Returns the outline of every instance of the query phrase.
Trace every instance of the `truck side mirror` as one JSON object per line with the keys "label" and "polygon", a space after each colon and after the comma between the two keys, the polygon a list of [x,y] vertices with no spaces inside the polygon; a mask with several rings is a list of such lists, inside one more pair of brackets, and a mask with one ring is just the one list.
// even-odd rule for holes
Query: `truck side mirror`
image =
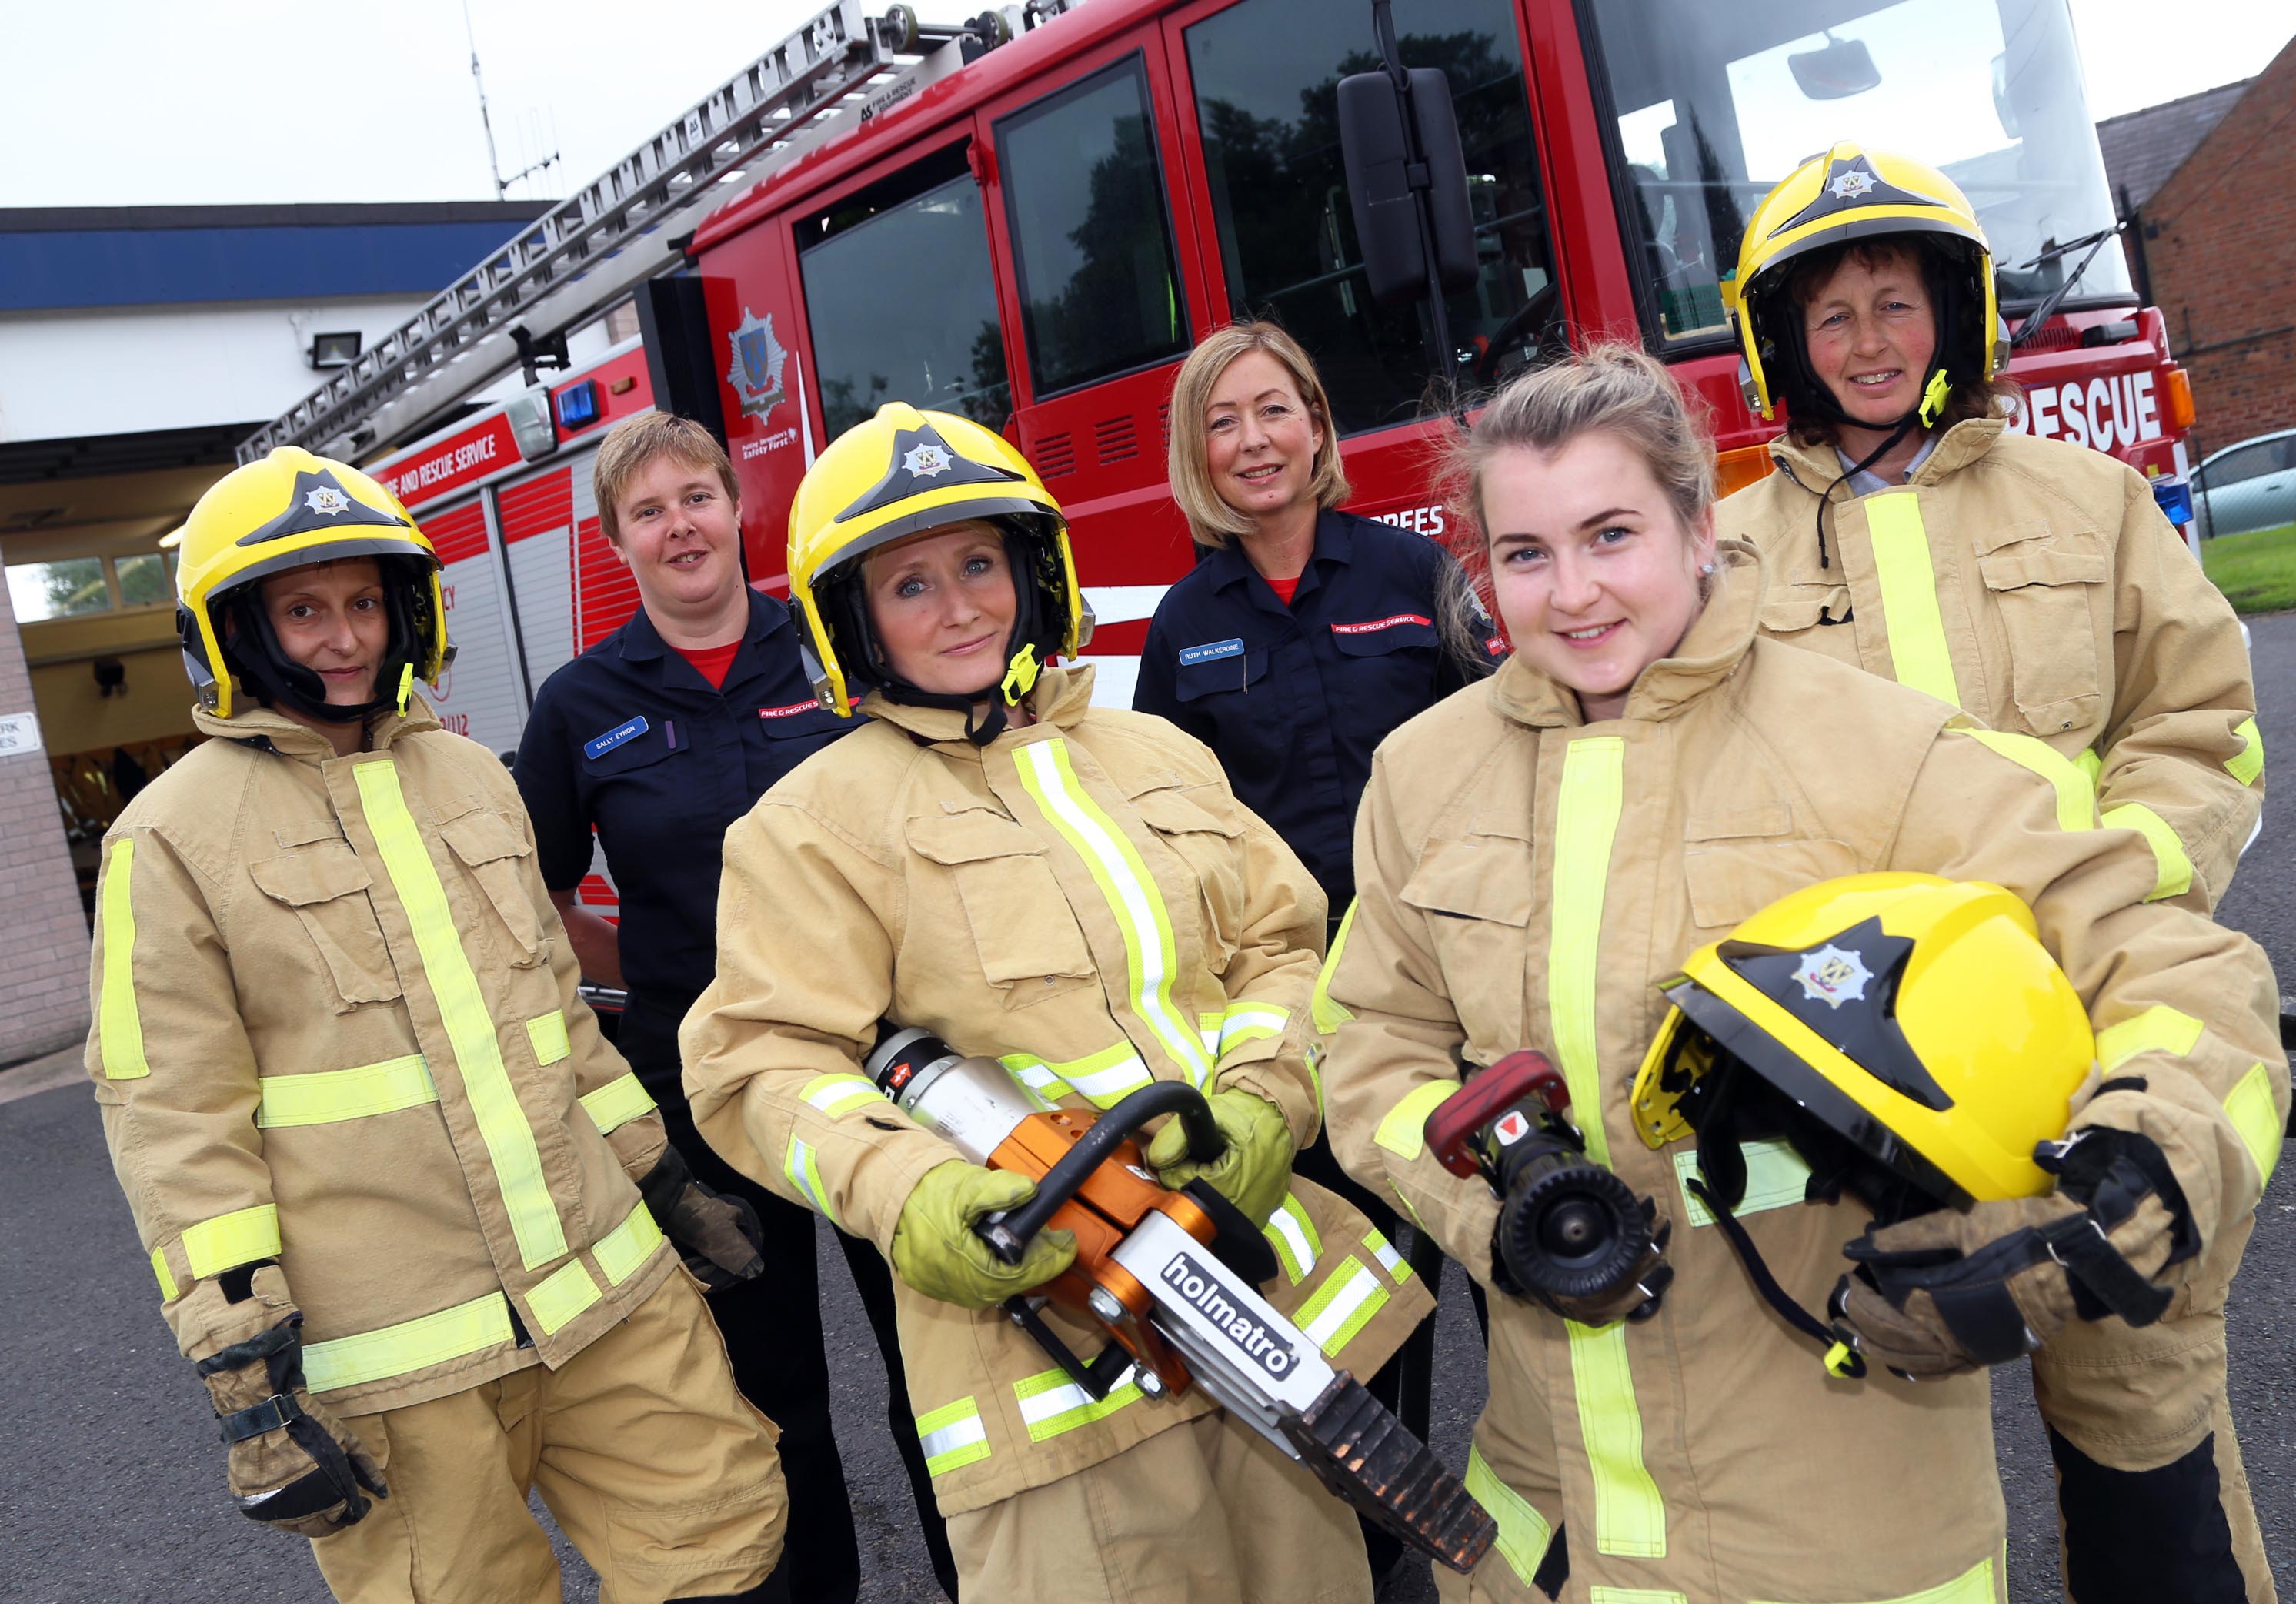
{"label": "truck side mirror", "polygon": [[1835,39],[1829,31],[1824,34],[1824,44],[1817,50],[1790,54],[1786,61],[1800,92],[1812,100],[1824,101],[1842,99],[1869,91],[1878,86],[1882,78],[1866,43],[1853,39]]}
{"label": "truck side mirror", "polygon": [[[1447,80],[1439,68],[1410,69],[1406,94],[1386,70],[1350,75],[1338,84],[1337,111],[1345,173],[1355,226],[1372,298],[1382,304],[1408,303],[1430,293],[1431,284],[1446,295],[1472,287],[1480,273],[1465,169]],[[1427,226],[1423,234],[1419,198],[1425,195]]]}

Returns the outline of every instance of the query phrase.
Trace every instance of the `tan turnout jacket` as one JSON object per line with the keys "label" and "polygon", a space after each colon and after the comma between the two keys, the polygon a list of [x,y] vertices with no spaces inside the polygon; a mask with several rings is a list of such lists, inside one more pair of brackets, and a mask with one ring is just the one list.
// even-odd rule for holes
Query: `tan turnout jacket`
{"label": "tan turnout jacket", "polygon": [[[2175,907],[2146,904],[2156,866],[2141,834],[2101,827],[2085,776],[2032,736],[1982,731],[1932,698],[1755,637],[1760,569],[1749,548],[1726,542],[1719,588],[1677,654],[1644,670],[1619,720],[1584,725],[1576,700],[1519,657],[1395,733],[1381,749],[1357,828],[1357,903],[1316,1003],[1332,1036],[1324,1066],[1333,1142],[1349,1171],[1396,1197],[1477,1276],[1487,1275],[1493,1205],[1484,1183],[1452,1178],[1423,1149],[1420,1128],[1460,1074],[1523,1046],[1545,1050],[1564,1072],[1590,1148],[1672,1221],[1676,1280],[1652,1321],[1587,1329],[1513,1298],[1492,1298],[1490,1402],[1477,1427],[1470,1484],[1501,1521],[1502,1546],[1477,1573],[1491,1597],[1523,1600],[1552,1534],[1568,1523],[1569,1598],[1700,1604],[1899,1599],[1964,1604],[2002,1600],[2004,1521],[1983,1375],[1921,1384],[1828,1378],[1815,1346],[1772,1312],[1684,1183],[1694,1144],[1648,1149],[1628,1118],[1629,1085],[1668,1006],[1657,987],[1693,951],[1788,892],[1829,876],[1891,868],[1995,881],[2025,898],[2101,1032],[2101,1059],[2151,1089],[2096,1098],[2073,1119],[2143,1130],[2169,1157],[2204,1240],[2243,1220],[2277,1152],[2288,1094],[2270,967],[2249,940]],[[1802,1204],[1807,1171],[1779,1144],[1753,1144],[1742,1220],[1789,1295],[1817,1310],[1846,1267],[1841,1249],[1866,1226],[1862,1207]]]}
{"label": "tan turnout jacket", "polygon": [[[1092,670],[1046,670],[1031,697],[1038,722],[972,747],[957,713],[865,700],[870,723],[798,767],[726,834],[718,918],[719,971],[681,1030],[687,1091],[701,1133],[734,1165],[889,1252],[903,1205],[923,1173],[959,1155],[886,1101],[858,1073],[883,1020],[929,1029],[961,1052],[997,1057],[1042,1093],[1073,1106],[1108,1107],[1154,1079],[1252,1090],[1279,1106],[1303,1145],[1321,1123],[1308,1001],[1319,960],[1326,905],[1314,880],[1270,828],[1235,801],[1210,752],[1161,719],[1089,706]],[[910,1394],[943,1511],[957,1515],[1099,1462],[1210,1407],[1196,1389],[1179,1401],[1149,1402],[1128,1385],[1095,1405],[1000,1311],[972,1312],[897,1287]],[[1367,1378],[1432,1305],[1407,1266],[1357,1212],[1311,1183],[1299,1180],[1268,1229],[1285,1272],[1262,1292],[1344,1367]],[[1051,1324],[1087,1361],[1103,1345],[1096,1331],[1046,1310]]]}
{"label": "tan turnout jacket", "polygon": [[444,731],[421,701],[374,728],[371,752],[339,758],[324,736],[267,710],[197,720],[210,736],[133,801],[105,839],[92,976],[95,1020],[86,1055],[114,1162],[184,1354],[211,1352],[225,1297],[214,1277],[253,1260],[277,1257],[301,1312],[308,1381],[340,1415],[366,1414],[438,1398],[536,1363],[560,1366],[635,1308],[676,1265],[633,1186],[664,1148],[660,1117],[577,997],[578,968],[537,871],[522,804],[504,767],[481,746]]}
{"label": "tan turnout jacket", "polygon": [[1718,531],[1758,545],[1770,573],[1761,632],[1923,690],[2002,729],[2035,736],[2087,769],[2109,821],[2143,833],[2156,854],[2154,896],[2208,912],[2222,896],[2261,811],[2264,758],[2248,657],[2237,619],[2158,508],[2145,480],[2125,465],[2087,448],[2024,435],[1992,419],[1963,421],[1944,434],[1905,488],[1857,497],[1846,484],[1833,489],[1826,517],[1828,563],[1819,563],[1816,498],[1841,475],[1832,447],[1800,448],[1783,436],[1769,446],[1778,470],[1719,504]]}

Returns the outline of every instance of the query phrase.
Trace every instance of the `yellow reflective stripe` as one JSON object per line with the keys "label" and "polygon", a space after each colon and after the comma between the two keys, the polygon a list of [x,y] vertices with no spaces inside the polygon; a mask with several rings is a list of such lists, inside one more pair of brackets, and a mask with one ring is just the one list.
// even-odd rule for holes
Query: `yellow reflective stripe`
{"label": "yellow reflective stripe", "polygon": [[1895,679],[1957,708],[1961,703],[1936,592],[1934,573],[1916,491],[1905,489],[1863,497]]}
{"label": "yellow reflective stripe", "polygon": [[985,1427],[974,1401],[969,1396],[916,1418],[917,1428],[928,1473],[934,1477],[991,1456]]}
{"label": "yellow reflective stripe", "polygon": [[1358,1258],[1346,1257],[1320,1288],[1298,1310],[1295,1319],[1303,1333],[1329,1357],[1335,1357],[1390,1299],[1390,1294]]}
{"label": "yellow reflective stripe", "polygon": [[820,1175],[815,1148],[792,1133],[785,1154],[784,1171],[789,1180],[812,1207],[841,1230],[841,1224],[828,1204],[828,1190]]}
{"label": "yellow reflective stripe", "polygon": [[562,1010],[554,1010],[550,1013],[525,1021],[525,1028],[538,1065],[545,1066],[570,1057],[571,1049]]}
{"label": "yellow reflective stripe", "polygon": [[611,1286],[619,1286],[636,1271],[664,1240],[663,1235],[642,1200],[620,1223],[593,1246],[592,1254]]}
{"label": "yellow reflective stripe", "polygon": [[603,1294],[578,1260],[570,1262],[537,1284],[527,1293],[527,1306],[545,1336],[554,1334],[597,1302]]}
{"label": "yellow reflective stripe", "polygon": [[416,823],[406,804],[394,762],[387,758],[357,763],[352,771],[383,866],[410,924],[425,979],[434,994],[475,1121],[488,1153],[525,1268],[532,1269],[564,1255],[568,1246],[543,1172],[534,1133],[518,1101],[503,1058],[498,1035],[454,921],[439,877]]}
{"label": "yellow reflective stripe", "polygon": [[1503,1482],[1481,1456],[1479,1447],[1471,1443],[1464,1482],[1466,1493],[1494,1519],[1498,1534],[1495,1546],[1524,1587],[1529,1588],[1552,1538],[1552,1526],[1529,1501]]}
{"label": "yellow reflective stripe", "polygon": [[1688,1604],[1686,1595],[1674,1591],[1657,1589],[1633,1589],[1595,1585],[1589,1590],[1589,1604]]}
{"label": "yellow reflective stripe", "polygon": [[2204,1031],[2202,1021],[2163,1005],[2156,1005],[2097,1032],[2095,1043],[2097,1060],[2102,1069],[2110,1073],[2136,1056],[2147,1051],[2161,1050],[2180,1057],[2188,1056]]}
{"label": "yellow reflective stripe", "polygon": [[264,1128],[309,1126],[376,1115],[436,1102],[439,1097],[422,1055],[416,1054],[353,1068],[302,1074],[264,1076],[260,1081],[257,1124]]}
{"label": "yellow reflective stripe", "polygon": [[376,1330],[302,1346],[306,1381],[312,1393],[322,1393],[406,1374],[512,1340],[510,1307],[504,1295],[499,1290],[448,1309]]}
{"label": "yellow reflective stripe", "polygon": [[2264,1181],[2268,1182],[2277,1164],[2284,1128],[2274,1100],[2270,1081],[2264,1064],[2259,1063],[2240,1081],[2224,1102],[2226,1115],[2251,1150]]}
{"label": "yellow reflective stripe", "polygon": [[2013,733],[1959,727],[1951,732],[1974,740],[2050,782],[2055,791],[2057,820],[2061,829],[2074,833],[2096,827],[2096,803],[2093,784],[2085,771],[2038,738]]}
{"label": "yellow reflective stripe", "polygon": [[1623,739],[1614,736],[1574,739],[1566,749],[1558,797],[1552,878],[1553,911],[1547,967],[1549,1013],[1558,1057],[1588,1156],[1597,1164],[1609,1166],[1595,1026],[1597,962],[1609,862],[1623,802]]}
{"label": "yellow reflective stripe", "polygon": [[1376,1145],[1398,1155],[1406,1161],[1416,1160],[1424,1148],[1424,1123],[1436,1106],[1461,1088],[1458,1082],[1439,1080],[1422,1084],[1402,1098],[1381,1121],[1374,1135]]}
{"label": "yellow reflective stripe", "polygon": [[[1889,1600],[1871,1601],[1871,1604],[1992,1604],[1997,1596],[1995,1583],[1997,1563],[2005,1564],[2005,1555],[2002,1561],[1988,1559],[1954,1579],[1922,1592]],[[1604,1590],[1598,1588],[1593,1591],[1599,1596]]]}
{"label": "yellow reflective stripe", "polygon": [[152,1251],[150,1260],[164,1303],[173,1301],[179,1294],[179,1288],[168,1266],[163,1246]]}
{"label": "yellow reflective stripe", "polygon": [[2131,802],[2118,805],[2103,812],[2101,822],[2105,828],[2134,829],[2144,836],[2156,860],[2156,884],[2144,901],[2150,901],[2179,895],[2190,889],[2195,870],[2174,829],[2158,813],[2144,804]]}
{"label": "yellow reflective stripe", "polygon": [[2102,756],[2094,748],[2083,750],[2072,760],[2076,767],[2086,777],[2094,790],[2100,781],[2103,764]]}
{"label": "yellow reflective stripe", "polygon": [[1275,1005],[1255,1002],[1235,1002],[1229,1005],[1218,1022],[1218,1049],[1221,1055],[1245,1042],[1281,1035],[1289,1024],[1289,1011]]}
{"label": "yellow reflective stripe", "polygon": [[1359,905],[1359,898],[1352,900],[1335,934],[1311,993],[1311,1021],[1318,1032],[1330,1035],[1354,1017],[1351,1010],[1330,998],[1329,987],[1341,957]]}
{"label": "yellow reflective stripe", "polygon": [[1153,1076],[1128,1041],[1121,1041],[1077,1060],[1052,1064],[1028,1053],[1005,1055],[998,1060],[1022,1083],[1048,1099],[1073,1091],[1106,1109],[1125,1096],[1152,1083]]}
{"label": "yellow reflective stripe", "polygon": [[1321,1241],[1308,1213],[1294,1195],[1287,1194],[1262,1230],[1275,1250],[1291,1284],[1297,1286],[1313,1271],[1320,1254]]}
{"label": "yellow reflective stripe", "polygon": [[872,1082],[858,1074],[841,1073],[818,1077],[808,1082],[800,1093],[801,1099],[824,1115],[832,1119],[854,1109],[873,1103],[882,1104],[889,1101]]}
{"label": "yellow reflective stripe", "polygon": [[2251,785],[2263,771],[2265,765],[2265,754],[2259,729],[2255,718],[2250,717],[2236,727],[2234,732],[2243,738],[2243,750],[2234,758],[2226,761],[2223,766],[2243,786]]}
{"label": "yellow reflective stripe", "polygon": [[1375,1227],[1366,1230],[1364,1242],[1393,1281],[1399,1285],[1409,1279],[1414,1273],[1408,1263]]}
{"label": "yellow reflective stripe", "polygon": [[1025,1054],[1008,1054],[1001,1057],[998,1060],[1020,1083],[1048,1104],[1075,1090],[1058,1077],[1042,1060]]}
{"label": "yellow reflective stripe", "polygon": [[1031,1442],[1041,1442],[1107,1418],[1142,1397],[1132,1370],[1101,1399],[1095,1400],[1060,1369],[1036,1374],[1013,1385],[1018,1410]]}
{"label": "yellow reflective stripe", "polygon": [[1129,1007],[1199,1088],[1211,1081],[1214,1066],[1188,1021],[1174,1005],[1171,992],[1177,966],[1170,920],[1153,879],[1129,838],[1091,799],[1071,768],[1064,741],[1055,737],[1021,748],[1015,762],[1025,789],[1090,871],[1113,914],[1127,950]]}
{"label": "yellow reflective stripe", "polygon": [[[1739,1216],[1806,1202],[1810,1167],[1786,1140],[1770,1139],[1743,1142],[1742,1151],[1747,1171],[1744,1197],[1732,1212]],[[1692,1228],[1713,1224],[1714,1215],[1689,1191],[1688,1180],[1700,1174],[1697,1155],[1693,1147],[1685,1147],[1673,1154],[1685,1213]]]}
{"label": "yellow reflective stripe", "polygon": [[193,1279],[204,1279],[227,1269],[262,1259],[277,1257],[282,1251],[276,1205],[266,1204],[228,1213],[194,1224],[182,1233],[181,1241]]}
{"label": "yellow reflective stripe", "polygon": [[97,925],[104,952],[99,1013],[99,1055],[106,1079],[141,1078],[151,1073],[144,1051],[139,1007],[134,986],[133,958],[135,934],[131,887],[134,838],[123,837],[112,844],[97,913]]}
{"label": "yellow reflective stripe", "polygon": [[579,1098],[580,1103],[602,1134],[611,1132],[619,1127],[653,1110],[657,1106],[632,1071]]}
{"label": "yellow reflective stripe", "polygon": [[1655,1559],[1666,1554],[1665,1510],[1662,1496],[1643,1462],[1643,1428],[1631,1376],[1624,1324],[1615,1323],[1597,1329],[1567,1320],[1578,1420],[1595,1492],[1595,1545],[1604,1554]]}

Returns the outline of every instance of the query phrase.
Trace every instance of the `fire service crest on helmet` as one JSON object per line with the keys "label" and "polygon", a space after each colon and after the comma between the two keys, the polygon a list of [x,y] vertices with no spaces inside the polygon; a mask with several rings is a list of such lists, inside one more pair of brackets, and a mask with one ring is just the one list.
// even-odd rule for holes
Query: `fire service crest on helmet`
{"label": "fire service crest on helmet", "polygon": [[1829,943],[1806,955],[1792,977],[1800,983],[1808,1000],[1823,1001],[1837,1010],[1845,1001],[1866,999],[1867,983],[1873,977],[1860,955]]}

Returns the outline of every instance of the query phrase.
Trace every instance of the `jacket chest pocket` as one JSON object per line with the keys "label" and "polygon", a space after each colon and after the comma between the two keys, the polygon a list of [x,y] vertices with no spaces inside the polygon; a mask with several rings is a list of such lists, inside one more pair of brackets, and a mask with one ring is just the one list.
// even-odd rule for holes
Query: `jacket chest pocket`
{"label": "jacket chest pocket", "polygon": [[336,1012],[348,1013],[358,1005],[398,999],[402,989],[370,897],[371,877],[347,842],[337,840],[299,848],[287,855],[250,863],[248,871],[257,887],[267,899],[293,911],[334,985]]}
{"label": "jacket chest pocket", "polygon": [[2096,609],[2108,599],[2109,563],[2104,553],[2086,540],[2077,546],[2045,543],[2042,538],[2011,538],[1977,556],[1980,575],[2000,619],[2010,654],[2013,695],[2028,732],[2046,737],[2097,722],[2103,712]]}
{"label": "jacket chest pocket", "polygon": [[[1026,1007],[1074,989],[1095,975],[1090,955],[1040,841],[1022,827],[989,811],[977,810],[937,817],[910,818],[905,831],[909,846],[926,860],[947,868],[971,933],[982,975],[1003,992],[1007,1008]],[[914,939],[937,945],[955,934],[928,930],[912,932]]]}
{"label": "jacket chest pocket", "polygon": [[1827,838],[1792,838],[1793,816],[1791,805],[1779,802],[1691,818],[1686,828],[1684,872],[1693,919],[1702,928],[1731,928],[1791,892],[1826,879],[1857,873],[1861,866],[1848,843]]}
{"label": "jacket chest pocket", "polygon": [[476,882],[496,917],[490,932],[505,948],[505,954],[512,967],[528,968],[542,964],[548,953],[545,924],[527,888],[524,860],[532,851],[522,833],[502,815],[475,810],[448,820],[439,827],[439,835],[472,879]]}
{"label": "jacket chest pocket", "polygon": [[1228,812],[1216,812],[1204,804],[1218,797],[1220,787],[1168,785],[1146,790],[1130,798],[1144,820],[1196,883],[1195,903],[1205,924],[1204,941],[1215,971],[1222,974],[1244,939],[1247,900],[1242,868],[1241,841],[1243,825]]}
{"label": "jacket chest pocket", "polygon": [[1275,682],[1268,678],[1274,653],[1268,647],[1255,647],[1225,655],[1182,662],[1175,673],[1174,695],[1194,715],[1213,720],[1224,736],[1279,731],[1284,720]]}
{"label": "jacket chest pocket", "polygon": [[1816,584],[1776,585],[1765,594],[1759,615],[1759,632],[1780,642],[1818,651],[1853,663],[1857,660],[1854,629],[1849,628],[1853,615],[1852,596],[1847,585]]}
{"label": "jacket chest pocket", "polygon": [[1487,1065],[1507,1053],[1528,1045],[1524,1000],[1529,969],[1529,926],[1533,903],[1532,847],[1529,841],[1496,836],[1471,836],[1464,840],[1434,843],[1398,893],[1403,902],[1425,913],[1439,969],[1474,1061]]}

